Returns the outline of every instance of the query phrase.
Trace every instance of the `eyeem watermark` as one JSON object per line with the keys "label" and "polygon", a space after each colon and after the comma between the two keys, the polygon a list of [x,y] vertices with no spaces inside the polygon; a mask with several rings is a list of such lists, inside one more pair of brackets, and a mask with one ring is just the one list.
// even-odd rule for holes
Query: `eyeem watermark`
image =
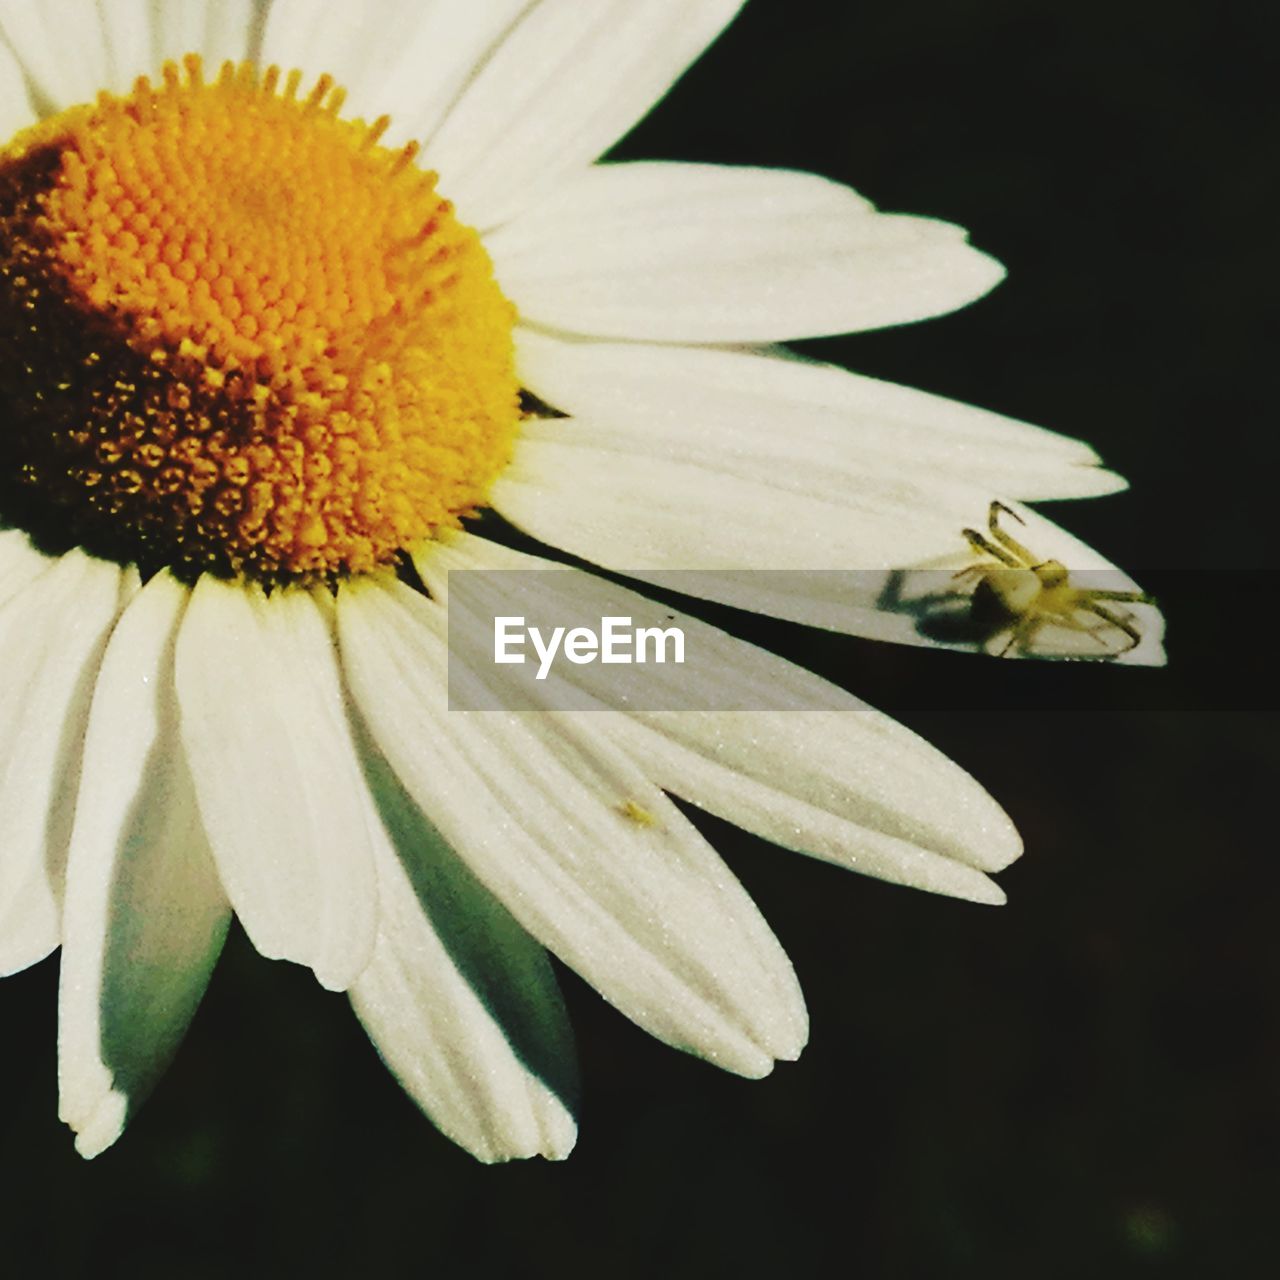
{"label": "eyeem watermark", "polygon": [[532,647],[539,665],[534,678],[545,681],[559,654],[577,666],[599,662],[604,664],[685,663],[685,634],[680,627],[635,627],[631,616],[613,615],[601,617],[599,631],[586,626],[555,626],[547,631],[527,624],[523,615],[501,615],[494,617],[493,659],[496,664],[524,664],[528,659],[526,642]]}
{"label": "eyeem watermark", "polygon": [[[957,577],[954,567],[924,570],[723,570],[643,571],[634,587],[567,566],[535,569],[455,569],[448,574],[448,706],[459,712],[684,712],[849,710],[856,705],[838,685],[813,678],[742,643],[770,644],[779,637],[740,615],[734,636],[696,616],[706,600],[776,618],[794,618],[832,633],[823,650],[833,663],[842,634],[988,654],[1018,618],[992,617],[976,594],[975,575]],[[1131,660],[1128,632],[1116,626],[1056,627],[1050,622],[1036,631],[1027,658],[1071,658],[1059,677],[1064,689],[1078,662],[1123,663]],[[882,710],[969,710],[978,696],[981,710],[992,710],[987,684],[964,681],[940,704],[937,691],[947,680],[907,684],[908,698]],[[1119,684],[1094,672],[1070,689],[1070,709],[1110,709]],[[1117,602],[1127,624],[1158,648],[1164,625],[1153,605]],[[1071,570],[1071,585],[1118,592],[1130,591],[1133,584],[1111,570]],[[1163,709],[1159,672],[1124,678],[1124,689],[1146,689],[1152,709]],[[1206,705],[1247,709],[1257,695],[1243,677],[1236,684],[1246,702],[1223,703],[1216,692],[1205,692]],[[1225,575],[1202,573],[1204,598],[1211,601]],[[858,642],[849,640],[850,673],[858,675]],[[693,602],[684,606],[653,598],[654,591]],[[1012,701],[1026,697],[1019,684]],[[803,653],[801,637],[791,642]]]}

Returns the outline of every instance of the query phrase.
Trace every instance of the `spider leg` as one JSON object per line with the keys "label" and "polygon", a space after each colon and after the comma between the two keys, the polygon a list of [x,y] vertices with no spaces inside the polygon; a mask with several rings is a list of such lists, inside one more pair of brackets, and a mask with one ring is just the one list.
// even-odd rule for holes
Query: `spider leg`
{"label": "spider leg", "polygon": [[1082,604],[1081,608],[1101,618],[1112,627],[1124,633],[1129,638],[1129,643],[1114,656],[1130,651],[1138,646],[1142,639],[1141,634],[1130,621],[1113,611],[1091,601]]}
{"label": "spider leg", "polygon": [[991,556],[1002,563],[1011,567],[1019,568],[1026,567],[1007,550],[993,542],[977,531],[970,528],[964,528],[962,533],[973,549],[981,553]]}
{"label": "spider leg", "polygon": [[992,501],[989,507],[988,517],[989,527],[994,530],[997,526],[999,514],[1007,514],[1021,524],[1025,524],[1025,520],[1011,508],[998,499]]}
{"label": "spider leg", "polygon": [[1090,600],[1105,600],[1135,603],[1155,603],[1155,599],[1146,592],[1135,590],[1117,590],[1087,589],[1086,594]]}
{"label": "spider leg", "polygon": [[1031,641],[1048,619],[1040,614],[1022,618],[1013,628],[1009,640],[999,652],[999,657],[1009,657],[1015,648],[1018,653],[1029,654]]}
{"label": "spider leg", "polygon": [[985,572],[987,567],[983,565],[971,565],[952,574],[952,580],[957,582],[973,576],[979,575]]}
{"label": "spider leg", "polygon": [[992,537],[1017,557],[1019,566],[1034,567],[1038,562],[1038,558],[1019,542],[999,526],[999,517],[1003,512],[1024,525],[1025,521],[1010,508],[996,499],[990,504],[988,525]]}

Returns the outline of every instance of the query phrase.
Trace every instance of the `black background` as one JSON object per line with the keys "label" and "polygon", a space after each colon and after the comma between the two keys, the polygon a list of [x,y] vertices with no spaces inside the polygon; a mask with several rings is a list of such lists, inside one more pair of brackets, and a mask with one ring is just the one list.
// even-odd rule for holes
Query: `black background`
{"label": "black background", "polygon": [[1266,533],[1276,459],[1275,414],[1261,409],[1276,334],[1268,333],[1277,123],[1267,61],[1276,37],[1266,4],[1045,3],[1040,0],[904,0],[891,4],[753,0],[740,20],[617,154],[809,167],[854,185],[882,207],[954,219],[1010,268],[1009,281],[971,310],[923,325],[808,344],[812,354],[1083,436],[1133,482],[1130,494],[1052,507],[1050,513],[1160,593],[1171,623],[1167,672],[1012,663],[884,646],[737,618],[738,628],[899,714],[979,777],[1017,819],[1028,854],[1002,878],[1011,904],[995,911],[888,887],[762,845],[719,823],[704,823],[790,950],[810,1001],[814,1036],[805,1057],[762,1083],[744,1083],[650,1041],[570,974],[565,977],[585,1076],[580,1145],[568,1163],[482,1168],[434,1133],[381,1067],[343,999],[322,993],[302,970],[261,960],[235,932],[179,1059],[116,1149],[86,1165],[55,1118],[55,958],[0,987],[4,1250],[44,1276],[116,1270],[141,1277],[324,1274],[698,1275],[835,1271],[858,1276],[1266,1276],[1277,1194],[1278,995],[1270,615],[1275,603]]}

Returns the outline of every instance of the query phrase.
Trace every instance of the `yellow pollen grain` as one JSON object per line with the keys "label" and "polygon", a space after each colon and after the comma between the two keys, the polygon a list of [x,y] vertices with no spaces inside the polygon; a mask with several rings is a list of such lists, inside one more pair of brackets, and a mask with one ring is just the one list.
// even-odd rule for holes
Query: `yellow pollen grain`
{"label": "yellow pollen grain", "polygon": [[[75,422],[24,444],[23,475],[60,508],[79,508],[132,532],[141,548],[179,563],[271,580],[365,572],[475,510],[509,456],[519,408],[512,339],[514,309],[500,292],[480,241],[436,191],[436,177],[413,164],[416,146],[390,150],[379,143],[388,121],[346,121],[337,115],[344,95],[326,75],[305,91],[299,76],[229,64],[207,81],[197,57],[165,68],[158,86],[141,78],[127,98],[106,95],[22,133],[0,156],[0,176],[53,147],[57,160],[35,196],[9,217],[3,267],[9,289],[30,289],[46,315],[50,290],[98,336],[73,369],[51,368],[46,379],[67,387],[93,368],[92,390],[71,401]],[[37,394],[0,385],[8,400]]]}

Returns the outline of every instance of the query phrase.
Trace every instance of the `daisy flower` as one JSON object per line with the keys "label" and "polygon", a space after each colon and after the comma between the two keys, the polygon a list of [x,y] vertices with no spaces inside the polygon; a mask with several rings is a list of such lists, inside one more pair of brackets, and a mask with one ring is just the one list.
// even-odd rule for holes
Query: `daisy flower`
{"label": "daisy flower", "polygon": [[[860,600],[797,585],[742,600],[742,569],[965,569],[975,556],[962,534],[997,497],[1026,522],[1027,544],[1076,568],[1109,566],[1019,503],[1121,489],[1086,445],[978,410],[785,355],[778,342],[921,320],[973,302],[1002,272],[945,222],[881,213],[849,189],[810,174],[689,164],[599,162],[734,16],[739,0],[434,0],[353,5],[237,0],[2,0],[0,16],[0,281],[3,441],[0,445],[0,971],[20,971],[60,946],[59,1109],[88,1157],[110,1145],[177,1049],[235,915],[261,954],[301,964],[349,999],[382,1057],[437,1126],[482,1159],[566,1155],[575,1139],[573,1050],[549,952],[655,1037],[749,1077],[801,1052],[807,1015],[791,965],[754,905],[669,794],[786,846],[878,877],[984,903],[1003,900],[990,880],[1021,848],[1007,817],[970,777],[910,733],[788,663],[698,623],[724,693],[748,692],[756,712],[451,714],[446,693],[449,570],[550,565],[463,527],[483,507],[563,554],[641,576],[698,568],[705,596],[836,630],[918,640],[871,590]],[[586,571],[546,575],[567,606],[646,608],[646,602]]]}

